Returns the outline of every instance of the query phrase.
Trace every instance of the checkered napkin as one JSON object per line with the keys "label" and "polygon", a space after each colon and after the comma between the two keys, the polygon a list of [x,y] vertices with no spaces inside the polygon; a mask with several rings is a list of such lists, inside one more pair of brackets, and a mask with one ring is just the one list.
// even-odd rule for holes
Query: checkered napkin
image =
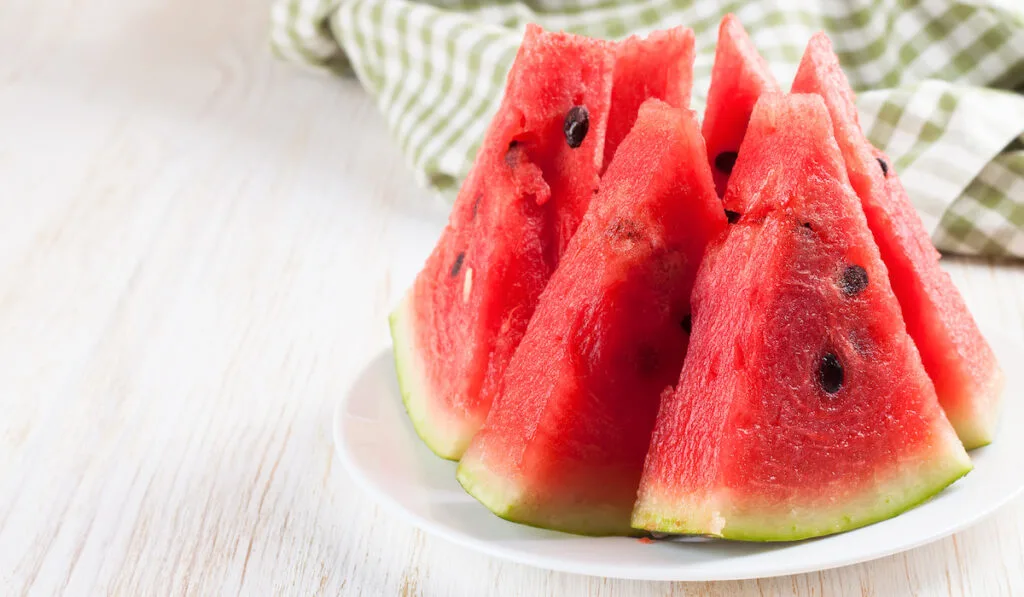
{"label": "checkered napkin", "polygon": [[525,24],[533,21],[547,28],[612,39],[682,24],[696,33],[694,109],[703,112],[720,19],[728,11],[737,15],[783,85],[791,81],[808,38],[819,29],[828,32],[857,95],[861,121],[871,141],[891,156],[907,190],[938,248],[946,252],[1024,258],[1024,0],[642,0],[431,0],[277,0],[272,11],[272,48],[285,59],[340,74],[354,74],[373,97],[420,183],[452,198],[468,169],[491,116],[496,109]]}

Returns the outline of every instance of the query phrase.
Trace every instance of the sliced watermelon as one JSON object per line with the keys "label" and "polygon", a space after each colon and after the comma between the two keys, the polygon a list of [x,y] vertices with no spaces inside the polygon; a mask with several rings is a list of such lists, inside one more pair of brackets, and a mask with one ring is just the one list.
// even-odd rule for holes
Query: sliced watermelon
{"label": "sliced watermelon", "polygon": [[1003,383],[1003,376],[993,352],[982,335],[953,282],[939,264],[939,255],[904,190],[890,160],[872,147],[865,137],[859,124],[853,93],[826,36],[820,32],[811,39],[793,84],[793,92],[819,94],[823,97],[833,120],[837,140],[846,162],[849,178],[861,201],[869,226],[890,274],[890,281],[901,306],[908,330],[917,346],[941,403],[964,445],[970,449],[990,443],[994,435]]}
{"label": "sliced watermelon", "polygon": [[508,78],[505,96],[456,201],[447,226],[423,270],[390,319],[397,367],[404,402],[418,434],[433,451],[445,458],[458,459],[487,414],[495,389],[524,331],[541,292],[597,187],[611,96],[614,50],[609,43],[561,33],[547,33],[535,26],[529,26]]}
{"label": "sliced watermelon", "polygon": [[896,515],[936,493],[972,469],[970,460],[940,407],[903,320],[882,261],[846,172],[824,103],[815,95],[765,94],[757,104],[728,191],[744,196],[749,208],[717,250],[709,250],[693,291],[693,336],[677,390],[663,398],[632,521],[637,528],[672,533],[692,533],[756,541],[793,540],[845,531]]}
{"label": "sliced watermelon", "polygon": [[617,54],[614,72],[613,95],[604,154],[604,167],[610,164],[615,151],[634,124],[639,107],[647,99],[653,97],[664,101],[674,107],[688,108],[692,89],[694,50],[694,35],[692,30],[681,27],[653,32],[646,38],[632,36],[616,45]]}
{"label": "sliced watermelon", "polygon": [[458,479],[467,491],[502,518],[536,526],[591,535],[630,533],[630,517],[661,391],[677,379],[688,340],[688,296],[707,241],[724,230],[726,222],[714,190],[699,129],[692,114],[653,99],[643,105],[634,127],[621,145],[603,179],[601,189],[546,289],[523,339],[506,372],[503,386],[481,431],[477,434],[458,467]]}
{"label": "sliced watermelon", "polygon": [[702,130],[705,140],[718,195],[723,196],[755,103],[762,93],[779,91],[779,87],[763,57],[759,54],[740,22],[733,14],[727,14],[720,23],[719,32]]}

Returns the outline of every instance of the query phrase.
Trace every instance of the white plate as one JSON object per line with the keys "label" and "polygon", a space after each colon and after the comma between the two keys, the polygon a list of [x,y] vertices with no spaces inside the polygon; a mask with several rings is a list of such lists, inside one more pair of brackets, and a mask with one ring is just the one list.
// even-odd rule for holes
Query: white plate
{"label": "white plate", "polygon": [[702,539],[645,543],[633,538],[589,538],[532,528],[499,519],[464,492],[455,479],[455,464],[438,458],[419,440],[403,410],[390,350],[379,353],[364,369],[335,412],[334,435],[339,457],[358,484],[397,515],[430,533],[493,556],[548,569],[599,576],[652,580],[727,580],[794,574],[853,564],[903,551],[943,538],[982,519],[1024,490],[1024,468],[1020,463],[1024,445],[1024,415],[1024,367],[1024,349],[1019,342],[995,333],[988,334],[1007,375],[1001,431],[992,445],[971,452],[976,469],[930,501],[895,518],[846,533],[818,539],[782,544],[761,544]]}

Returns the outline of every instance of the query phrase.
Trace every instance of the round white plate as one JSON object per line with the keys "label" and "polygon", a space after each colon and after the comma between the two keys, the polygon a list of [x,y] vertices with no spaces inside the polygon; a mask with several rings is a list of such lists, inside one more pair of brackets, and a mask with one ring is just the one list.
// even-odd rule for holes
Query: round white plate
{"label": "round white plate", "polygon": [[903,551],[944,537],[973,524],[1012,499],[1024,489],[1024,468],[1020,463],[1024,445],[1024,405],[1024,367],[1024,349],[1019,342],[996,333],[987,333],[1007,375],[1001,431],[992,445],[971,452],[976,469],[930,501],[895,518],[843,534],[792,543],[758,544],[696,538],[684,541],[645,542],[632,538],[592,538],[536,529],[497,518],[462,490],[455,478],[455,463],[439,459],[420,441],[403,410],[390,350],[381,352],[369,362],[335,412],[334,435],[339,456],[356,483],[396,514],[430,533],[493,556],[548,569],[599,576],[652,580],[727,580],[794,574],[853,564]]}

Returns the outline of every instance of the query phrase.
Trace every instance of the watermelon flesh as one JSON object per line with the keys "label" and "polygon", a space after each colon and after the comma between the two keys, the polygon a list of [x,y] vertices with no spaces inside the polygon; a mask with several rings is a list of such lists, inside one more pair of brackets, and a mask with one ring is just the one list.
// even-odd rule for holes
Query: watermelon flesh
{"label": "watermelon flesh", "polygon": [[526,327],[538,298],[598,186],[611,95],[614,52],[609,43],[561,33],[548,33],[530,25],[508,77],[505,96],[489,128],[472,169],[460,191],[443,234],[405,298],[390,318],[399,382],[406,407],[417,433],[433,451],[444,458],[458,459],[485,418],[500,379]]}
{"label": "watermelon flesh", "polygon": [[1003,383],[1003,376],[993,352],[981,333],[949,275],[939,265],[939,255],[908,198],[890,160],[871,146],[860,128],[852,91],[826,36],[820,32],[811,39],[800,65],[792,87],[794,93],[814,93],[823,97],[831,115],[837,140],[846,162],[849,178],[861,201],[869,226],[890,274],[890,281],[901,306],[909,334],[915,342],[942,406],[966,448],[970,449],[990,443],[994,435]]}
{"label": "watermelon flesh", "polygon": [[633,526],[652,531],[701,534],[754,541],[795,540],[843,531],[892,517],[936,493],[972,469],[970,460],[943,412],[904,323],[889,278],[847,174],[824,103],[819,96],[765,94],[757,104],[730,183],[728,196],[736,195],[749,207],[722,244],[709,249],[692,293],[693,335],[678,386],[661,404],[633,516]]}
{"label": "watermelon flesh", "polygon": [[601,189],[544,292],[524,338],[507,369],[504,382],[486,422],[462,458],[456,476],[465,489],[500,517],[535,526],[590,535],[631,533],[630,518],[661,391],[677,380],[688,341],[688,297],[707,242],[725,229],[726,222],[714,190],[699,129],[692,114],[653,99],[642,105],[634,127],[620,146],[601,183]]}
{"label": "watermelon flesh", "polygon": [[694,35],[692,30],[681,27],[653,32],[646,38],[632,36],[617,44],[611,107],[604,153],[604,168],[610,164],[616,149],[632,128],[639,108],[646,99],[653,97],[664,101],[673,107],[688,108],[692,89],[694,50]]}
{"label": "watermelon flesh", "polygon": [[702,131],[706,141],[707,149],[718,195],[724,196],[729,178],[753,108],[759,96],[765,92],[774,92],[780,90],[765,60],[758,52],[737,18],[731,14],[727,14],[720,23],[719,31]]}

